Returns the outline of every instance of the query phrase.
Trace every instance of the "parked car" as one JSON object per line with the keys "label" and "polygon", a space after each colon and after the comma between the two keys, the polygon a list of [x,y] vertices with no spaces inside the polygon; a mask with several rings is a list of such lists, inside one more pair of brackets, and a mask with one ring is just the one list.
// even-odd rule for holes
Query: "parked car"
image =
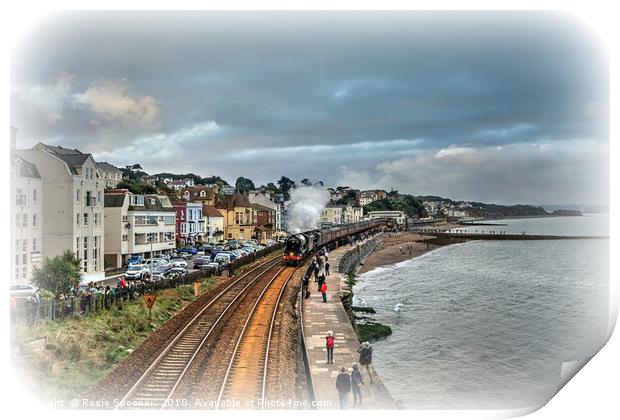
{"label": "parked car", "polygon": [[214,261],[214,262],[218,263],[220,267],[223,266],[227,266],[233,259],[229,253],[220,253],[215,256]]}
{"label": "parked car", "polygon": [[17,298],[25,298],[30,297],[34,295],[37,289],[36,287],[30,284],[14,284],[10,286],[10,295]]}
{"label": "parked car", "polygon": [[185,268],[187,267],[187,263],[185,260],[179,259],[177,259],[172,261],[172,266],[175,267],[180,267]]}
{"label": "parked car", "polygon": [[186,252],[179,252],[176,258],[187,259],[191,258],[192,255]]}
{"label": "parked car", "polygon": [[186,275],[188,273],[187,269],[186,269],[182,267],[172,267],[162,275],[162,279],[171,279]]}
{"label": "parked car", "polygon": [[143,264],[145,260],[143,257],[135,255],[132,255],[127,261],[127,265],[136,265]]}
{"label": "parked car", "polygon": [[168,265],[166,266],[162,265],[157,267],[153,270],[152,277],[152,281],[156,282],[160,281],[164,278],[166,273],[171,269],[172,269],[172,265]]}
{"label": "parked car", "polygon": [[143,264],[138,264],[134,265],[129,265],[127,270],[125,274],[125,279],[130,280],[143,280],[148,275],[150,275],[151,270],[147,266]]}
{"label": "parked car", "polygon": [[218,255],[228,255],[231,261],[236,259],[237,257],[237,255],[231,251],[220,251],[222,252],[218,252],[214,258],[211,259],[214,261],[215,261],[215,257],[216,259]]}
{"label": "parked car", "polygon": [[194,255],[197,253],[197,249],[193,247],[186,247],[178,251],[181,252],[185,252],[189,254]]}
{"label": "parked car", "polygon": [[208,256],[202,256],[194,259],[194,267],[198,268],[210,263],[211,262],[211,258]]}

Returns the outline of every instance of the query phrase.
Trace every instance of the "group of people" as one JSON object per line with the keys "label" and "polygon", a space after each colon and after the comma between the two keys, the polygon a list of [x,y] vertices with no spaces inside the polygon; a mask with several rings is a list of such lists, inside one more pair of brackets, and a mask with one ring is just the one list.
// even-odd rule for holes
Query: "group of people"
{"label": "group of people", "polygon": [[411,256],[413,252],[413,245],[409,244],[404,249],[401,245],[400,248],[399,247],[401,255],[402,254],[406,254],[407,251]]}
{"label": "group of people", "polygon": [[[349,397],[349,393],[353,392],[354,402],[354,407],[361,406],[363,398],[360,386],[364,385],[363,376],[359,368],[357,363],[353,363],[351,373],[349,374],[346,367],[341,367],[340,372],[336,379],[336,388],[338,392],[339,398],[340,409],[346,409],[348,404]],[[359,364],[368,371],[369,381],[373,383],[370,367],[372,363],[372,348],[367,341],[361,344],[357,351],[360,354],[359,359]],[[327,358],[327,364],[333,364],[334,341],[335,339],[333,331],[328,331],[326,336]]]}
{"label": "group of people", "polygon": [[310,268],[307,275],[303,279],[303,284],[305,291],[305,299],[309,298],[311,294],[309,288],[309,280],[308,276],[314,276],[314,282],[317,283],[317,292],[322,293],[322,302],[327,303],[327,289],[326,276],[330,275],[330,271],[329,254],[327,249],[323,249],[314,256],[310,265]]}

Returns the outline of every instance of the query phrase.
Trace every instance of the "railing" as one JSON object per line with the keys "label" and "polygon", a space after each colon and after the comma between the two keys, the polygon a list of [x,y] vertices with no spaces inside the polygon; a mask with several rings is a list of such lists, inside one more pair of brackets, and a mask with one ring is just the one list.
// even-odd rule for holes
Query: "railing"
{"label": "railing", "polygon": [[31,298],[18,300],[15,308],[11,308],[11,323],[28,325],[32,326],[45,321],[61,320],[74,316],[82,316],[103,311],[115,307],[122,306],[122,302],[130,302],[136,300],[145,293],[191,284],[203,278],[218,274],[220,270],[214,267],[204,267],[203,269],[175,278],[167,279],[156,282],[149,282],[133,283],[125,288],[113,288],[113,292],[101,290],[95,292],[85,291],[76,296],[70,296],[64,299],[41,299],[39,303]]}
{"label": "railing", "polygon": [[277,243],[273,245],[265,248],[252,254],[250,254],[237,258],[228,264],[227,269],[228,269],[229,276],[233,276],[235,271],[244,265],[251,263],[275,251],[284,247],[284,243]]}

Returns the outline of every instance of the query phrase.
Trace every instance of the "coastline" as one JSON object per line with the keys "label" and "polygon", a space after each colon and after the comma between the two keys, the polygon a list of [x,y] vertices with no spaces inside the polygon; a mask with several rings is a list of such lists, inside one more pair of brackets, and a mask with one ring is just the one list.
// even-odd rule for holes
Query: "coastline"
{"label": "coastline", "polygon": [[[363,261],[359,264],[356,274],[362,274],[376,268],[391,265],[418,257],[433,250],[460,241],[446,240],[439,240],[435,237],[414,233],[406,232],[392,233]],[[455,224],[443,224],[434,226],[442,230],[450,230],[459,226]]]}

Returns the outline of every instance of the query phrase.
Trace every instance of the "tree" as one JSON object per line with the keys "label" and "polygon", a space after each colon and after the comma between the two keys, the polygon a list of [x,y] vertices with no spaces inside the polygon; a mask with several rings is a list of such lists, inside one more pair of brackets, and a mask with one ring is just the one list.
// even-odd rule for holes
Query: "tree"
{"label": "tree", "polygon": [[289,193],[290,189],[295,187],[295,182],[289,178],[284,176],[283,175],[279,181],[277,181],[280,190],[284,195],[285,200],[287,200],[290,198]]}
{"label": "tree", "polygon": [[131,192],[135,194],[156,194],[157,192],[156,188],[149,184],[143,181],[129,179],[125,179],[117,184],[117,188],[123,189],[127,189]]}
{"label": "tree", "polygon": [[247,192],[255,189],[255,187],[254,183],[250,179],[243,177],[238,177],[235,183],[235,188],[241,192]]}
{"label": "tree", "polygon": [[312,182],[307,178],[305,178],[301,180],[301,183],[306,186],[312,186]]}
{"label": "tree", "polygon": [[51,259],[46,256],[41,267],[33,269],[33,283],[41,289],[48,290],[58,296],[62,293],[67,291],[70,287],[81,279],[81,271],[79,265],[79,261],[70,250],[66,250],[61,256],[57,256]]}

